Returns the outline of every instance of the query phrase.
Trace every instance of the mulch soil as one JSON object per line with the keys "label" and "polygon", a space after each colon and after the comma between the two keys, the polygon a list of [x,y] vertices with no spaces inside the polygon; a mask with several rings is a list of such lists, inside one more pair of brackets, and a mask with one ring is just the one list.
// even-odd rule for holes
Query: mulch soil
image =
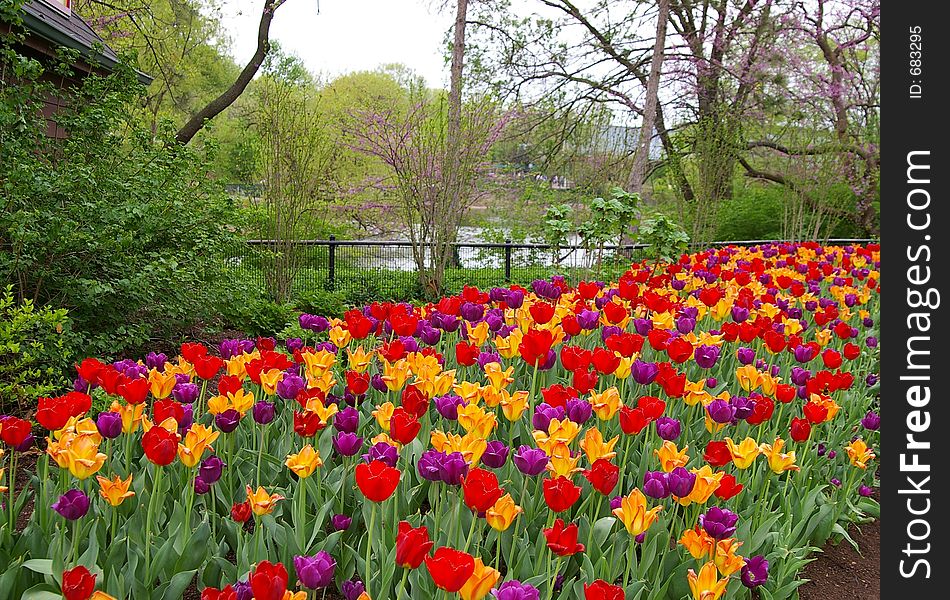
{"label": "mulch soil", "polygon": [[836,545],[830,542],[817,555],[817,559],[806,566],[801,574],[802,579],[809,580],[799,588],[800,600],[842,600],[859,598],[867,600],[880,598],[880,520],[869,523],[851,526],[849,533],[860,548],[860,554],[844,539]]}

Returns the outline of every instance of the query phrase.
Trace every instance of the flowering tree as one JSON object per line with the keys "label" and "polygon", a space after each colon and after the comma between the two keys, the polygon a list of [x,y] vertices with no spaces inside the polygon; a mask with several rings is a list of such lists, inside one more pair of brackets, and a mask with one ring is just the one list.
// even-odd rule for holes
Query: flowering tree
{"label": "flowering tree", "polygon": [[457,139],[450,145],[447,133],[448,113],[446,101],[421,94],[405,111],[396,108],[378,111],[357,111],[344,130],[353,149],[378,159],[389,168],[388,179],[379,184],[392,190],[398,201],[402,220],[412,245],[413,257],[423,288],[427,294],[435,296],[442,290],[445,269],[453,255],[453,245],[462,217],[480,194],[478,185],[485,165],[485,157],[511,117],[509,113],[499,117],[496,105],[488,100],[468,102],[461,111]]}

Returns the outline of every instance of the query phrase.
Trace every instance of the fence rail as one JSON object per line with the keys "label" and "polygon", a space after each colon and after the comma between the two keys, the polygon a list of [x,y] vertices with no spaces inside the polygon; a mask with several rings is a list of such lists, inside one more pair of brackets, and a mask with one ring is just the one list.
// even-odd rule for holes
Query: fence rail
{"label": "fence rail", "polygon": [[[325,240],[249,240],[227,257],[227,267],[246,281],[269,291],[282,279],[284,288],[293,296],[330,291],[344,292],[353,297],[369,299],[407,299],[419,296],[413,245],[410,241],[339,240],[332,236]],[[632,264],[648,257],[647,244],[607,245],[597,248],[573,244],[557,246],[541,243],[515,243],[508,239],[504,243],[490,242],[460,242],[452,244],[454,259],[446,269],[445,286],[447,292],[456,293],[466,284],[486,287],[516,283],[526,285],[535,279],[561,275],[573,283],[585,278],[616,278]],[[703,245],[693,244],[691,250],[732,245],[751,246],[779,242],[781,240],[744,240],[715,242]],[[824,244],[841,245],[871,243],[874,239],[825,239]],[[432,244],[423,246],[424,253],[431,250]]]}

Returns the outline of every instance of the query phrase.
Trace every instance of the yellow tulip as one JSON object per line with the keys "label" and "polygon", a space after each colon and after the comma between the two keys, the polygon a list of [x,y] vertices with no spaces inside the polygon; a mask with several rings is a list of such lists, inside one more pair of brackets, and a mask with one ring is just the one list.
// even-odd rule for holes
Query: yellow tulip
{"label": "yellow tulip", "polygon": [[301,355],[305,365],[308,378],[319,379],[326,373],[332,370],[336,360],[335,354],[325,350],[321,350],[316,352],[306,352]]}
{"label": "yellow tulip", "polygon": [[228,400],[231,408],[233,408],[243,416],[247,411],[251,409],[255,401],[253,394],[240,387],[236,392],[228,394]]}
{"label": "yellow tulip", "polygon": [[117,600],[117,598],[108,594],[105,592],[98,590],[93,592],[92,596],[90,596],[89,600]]}
{"label": "yellow tulip", "polygon": [[285,590],[281,600],[307,600],[308,596],[307,592],[303,590],[297,591]]}
{"label": "yellow tulip", "polygon": [[621,357],[619,364],[613,375],[619,379],[627,379],[631,374],[632,366],[639,355],[638,353],[630,357]]}
{"label": "yellow tulip", "polygon": [[352,337],[349,331],[339,326],[335,326],[329,330],[328,335],[331,342],[339,348],[347,347],[352,338]]}
{"label": "yellow tulip", "polygon": [[645,532],[658,519],[658,514],[664,506],[657,506],[648,510],[645,496],[638,488],[634,488],[630,494],[622,499],[620,507],[611,512],[623,522],[630,536],[637,536]]}
{"label": "yellow tulip", "polygon": [[125,499],[135,496],[135,493],[129,490],[132,481],[132,477],[131,475],[124,481],[117,475],[111,480],[101,476],[97,476],[97,480],[100,486],[100,494],[111,506],[116,507],[122,504]]}
{"label": "yellow tulip", "polygon": [[485,365],[484,369],[486,377],[493,388],[500,390],[505,388],[515,380],[512,376],[514,369],[513,365],[503,370],[500,364],[496,362],[490,362]]}
{"label": "yellow tulip", "polygon": [[475,557],[475,568],[473,573],[458,592],[461,600],[481,600],[486,597],[501,577],[500,572],[491,567],[485,565],[480,557]]}
{"label": "yellow tulip", "polygon": [[477,382],[469,382],[463,381],[454,384],[453,388],[456,395],[457,395],[470,404],[474,404],[478,402],[481,397],[481,385]]}
{"label": "yellow tulip", "polygon": [[513,423],[519,420],[526,410],[528,401],[528,391],[517,391],[512,394],[506,390],[502,390],[501,395],[501,401],[502,411],[506,419]]}
{"label": "yellow tulip", "polygon": [[532,435],[539,448],[545,449],[546,446],[559,443],[570,444],[580,432],[580,426],[572,421],[565,419],[561,420],[557,419],[552,419],[549,424],[547,432],[535,430]]}
{"label": "yellow tulip", "polygon": [[499,390],[490,385],[482,388],[481,391],[481,395],[487,407],[494,408],[498,406],[503,398],[502,393],[505,389]]}
{"label": "yellow tulip", "polygon": [[876,456],[862,439],[859,438],[850,443],[846,448],[849,459],[852,465],[861,469],[866,469],[868,462],[876,457]]}
{"label": "yellow tulip", "polygon": [[726,437],[725,440],[729,449],[734,465],[739,469],[743,470],[749,468],[754,463],[755,459],[761,452],[759,445],[752,437],[746,437],[740,444],[736,444],[730,437]]}
{"label": "yellow tulip", "polygon": [[349,368],[358,373],[364,373],[371,363],[374,354],[365,352],[364,347],[361,345],[354,351],[347,347],[347,352]]}
{"label": "yellow tulip", "polygon": [[75,434],[73,433],[68,433],[58,440],[51,437],[47,437],[47,447],[46,452],[56,463],[62,469],[67,469],[69,465],[69,461],[66,452],[68,446]]}
{"label": "yellow tulip", "polygon": [[573,457],[569,446],[562,442],[555,442],[544,449],[549,457],[549,461],[546,467],[553,477],[562,476],[568,477],[582,470],[578,465],[581,458],[579,454]]}
{"label": "yellow tulip", "polygon": [[376,420],[378,424],[383,430],[388,432],[390,429],[390,423],[395,407],[392,402],[387,402],[383,404],[376,406],[376,409],[372,411],[372,415]]}
{"label": "yellow tulip", "polygon": [[150,384],[150,390],[153,396],[157,399],[164,399],[168,397],[177,383],[177,380],[174,373],[170,372],[160,372],[154,368],[149,373],[148,377]]}
{"label": "yellow tulip", "polygon": [[687,506],[692,503],[705,504],[719,486],[721,479],[725,476],[725,472],[718,472],[714,473],[709,465],[705,465],[699,469],[690,469],[690,471],[696,475],[694,486],[688,497],[680,498],[676,500],[683,506]]}
{"label": "yellow tulip", "polygon": [[276,388],[278,383],[283,379],[284,373],[278,369],[270,369],[269,371],[260,374],[261,387],[267,395],[272,395],[276,394]]}
{"label": "yellow tulip", "polygon": [[497,425],[497,419],[495,414],[488,412],[476,404],[472,403],[458,408],[458,422],[466,432],[475,432],[479,437],[487,438]]}
{"label": "yellow tulip", "polygon": [[487,441],[485,438],[478,436],[476,432],[470,432],[462,436],[455,434],[447,434],[438,430],[433,430],[430,435],[430,444],[438,451],[447,453],[458,452],[462,454],[464,460],[471,465],[477,464],[487,448]]}
{"label": "yellow tulip", "polygon": [[761,453],[767,456],[770,469],[776,474],[780,474],[786,471],[793,470],[797,471],[799,468],[795,463],[795,450],[786,454],[781,452],[785,443],[782,438],[777,438],[773,444],[760,444]]}
{"label": "yellow tulip", "polygon": [[222,413],[230,408],[230,402],[226,396],[222,395],[216,395],[209,398],[207,409],[212,415],[217,415]]}
{"label": "yellow tulip", "polygon": [[400,391],[405,385],[409,376],[409,363],[404,359],[400,359],[394,363],[390,363],[384,359],[383,362],[383,373],[382,380],[390,391]]}
{"label": "yellow tulip", "polygon": [[[0,494],[5,493],[10,489],[6,486],[0,485]],[[0,481],[3,481],[3,479],[5,468],[0,468]]]}
{"label": "yellow tulip", "polygon": [[485,515],[486,521],[492,528],[499,532],[507,530],[513,523],[515,518],[524,511],[521,506],[516,505],[510,493],[505,495],[498,499],[492,507],[487,510]]}
{"label": "yellow tulip", "polygon": [[738,571],[744,566],[745,562],[743,557],[737,553],[738,548],[743,544],[733,538],[726,538],[718,542],[714,561],[720,574],[726,578]]}
{"label": "yellow tulip", "polygon": [[307,444],[298,453],[288,455],[284,464],[301,479],[311,476],[317,468],[323,465],[319,452],[313,448],[312,444]]}
{"label": "yellow tulip", "polygon": [[703,565],[698,576],[693,569],[689,569],[687,575],[688,583],[692,593],[693,600],[719,600],[723,595],[729,582],[729,578],[718,579],[718,572],[715,563],[711,562],[708,562]]}
{"label": "yellow tulip", "polygon": [[[683,399],[687,405],[692,406],[704,401],[705,399],[710,397],[710,395],[706,389],[706,383],[705,378],[695,382],[690,381],[687,379],[685,386],[685,393]],[[709,401],[711,402],[711,397]]]}
{"label": "yellow tulip", "polygon": [[254,515],[261,516],[273,512],[277,502],[285,498],[277,494],[268,494],[261,485],[254,492],[250,486],[246,486],[247,498],[251,506]]}
{"label": "yellow tulip", "polygon": [[590,401],[592,405],[594,414],[601,420],[607,421],[613,418],[621,406],[621,401],[618,389],[613,386],[601,392],[591,394]]}
{"label": "yellow tulip", "polygon": [[692,529],[685,530],[678,543],[683,546],[691,555],[694,559],[701,559],[712,551],[713,546],[716,542],[704,529],[697,525]]}
{"label": "yellow tulip", "polygon": [[737,381],[742,389],[748,392],[757,389],[761,384],[761,375],[753,364],[739,366],[735,371]]}
{"label": "yellow tulip", "polygon": [[479,347],[483,346],[487,340],[491,332],[487,321],[481,321],[479,324],[473,327],[471,326],[467,327],[467,337],[469,342]]}
{"label": "yellow tulip", "polygon": [[601,433],[596,427],[591,427],[586,432],[584,437],[579,444],[585,453],[589,462],[593,464],[596,460],[601,459],[611,460],[618,454],[613,450],[619,439],[619,435],[606,442],[605,442]]}
{"label": "yellow tulip", "polygon": [[207,427],[198,423],[194,423],[186,433],[182,441],[179,445],[178,454],[181,461],[186,467],[194,467],[200,462],[203,453],[205,449],[213,450],[212,444],[220,436],[220,432]]}
{"label": "yellow tulip", "polygon": [[507,337],[495,336],[494,341],[495,347],[501,357],[511,359],[519,354],[518,348],[523,337],[523,333],[519,328],[511,332]]}
{"label": "yellow tulip", "polygon": [[98,452],[99,446],[95,438],[88,435],[78,435],[73,438],[65,449],[65,454],[67,461],[67,467],[72,475],[78,479],[83,480],[99,471],[108,457],[102,453]]}
{"label": "yellow tulip", "polygon": [[689,457],[687,454],[688,446],[686,446],[680,451],[674,442],[666,440],[660,448],[653,451],[660,461],[661,469],[665,472],[670,472],[677,467],[684,466],[688,463]]}

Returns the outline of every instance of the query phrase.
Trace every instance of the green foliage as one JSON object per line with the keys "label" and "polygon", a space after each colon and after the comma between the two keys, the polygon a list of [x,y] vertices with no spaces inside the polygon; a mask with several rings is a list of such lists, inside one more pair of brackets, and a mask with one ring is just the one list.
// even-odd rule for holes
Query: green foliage
{"label": "green foliage", "polygon": [[566,244],[573,227],[570,219],[572,211],[571,205],[563,204],[551,206],[545,211],[544,218],[544,238],[545,242],[553,246],[558,247]]}
{"label": "green foliage", "polygon": [[689,242],[689,236],[674,220],[661,213],[642,221],[638,230],[638,241],[649,245],[647,252],[651,258],[665,262],[671,262],[679,255],[687,251]]}
{"label": "green foliage", "polygon": [[[78,88],[55,90],[40,80],[41,67],[21,68],[18,84],[0,86],[0,187],[3,191],[3,209],[0,216],[0,276],[13,283],[15,295],[39,305],[68,308],[76,332],[84,338],[84,353],[112,357],[140,349],[154,341],[178,342],[184,329],[216,319],[218,305],[227,304],[228,284],[220,257],[237,240],[231,224],[238,210],[207,175],[208,154],[175,143],[170,130],[163,127],[153,134],[134,115],[143,93],[132,69],[122,65],[109,77],[88,76]],[[47,94],[55,94],[66,107],[53,114],[54,124],[69,134],[64,140],[46,137],[47,123],[40,110]]]}
{"label": "green foliage", "polygon": [[74,357],[73,338],[70,321],[65,310],[36,307],[32,301],[17,302],[13,296],[13,285],[8,285],[0,297],[0,414],[7,412],[14,406],[21,406],[26,402],[33,402],[37,397],[52,394],[60,389],[67,383],[66,374]]}
{"label": "green foliage", "polygon": [[777,186],[761,185],[750,185],[739,188],[731,199],[722,202],[717,215],[715,236],[717,240],[737,240],[780,239],[782,235],[783,198],[789,191]]}
{"label": "green foliage", "polygon": [[639,215],[638,207],[640,200],[639,194],[629,193],[618,187],[611,189],[609,198],[596,197],[589,203],[590,216],[579,228],[579,232],[588,247],[600,246],[611,240],[620,240],[631,225],[636,225]]}

